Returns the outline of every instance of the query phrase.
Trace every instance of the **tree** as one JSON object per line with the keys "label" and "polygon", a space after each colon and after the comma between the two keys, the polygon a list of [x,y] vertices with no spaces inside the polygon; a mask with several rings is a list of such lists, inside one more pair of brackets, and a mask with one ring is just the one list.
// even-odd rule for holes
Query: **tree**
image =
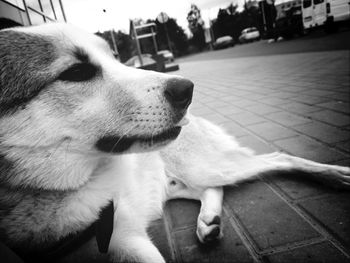
{"label": "tree", "polygon": [[230,4],[227,8],[220,9],[218,13],[217,18],[212,25],[214,33],[215,38],[217,38],[225,35],[229,35],[238,40],[240,34],[242,30],[248,27],[256,27],[261,33],[263,29],[262,18],[258,4],[258,2],[254,0],[250,0],[244,4],[244,9],[241,13],[237,11],[237,5]]}
{"label": "tree", "polygon": [[[118,49],[119,55],[121,62],[125,62],[127,60],[136,53],[136,49],[134,41],[133,41],[129,35],[124,33],[120,31],[116,32],[114,31],[112,32],[116,41],[116,44]],[[113,44],[110,31],[103,31],[105,32],[100,32],[94,33],[97,35],[105,39],[109,44],[112,50],[113,48]]]}
{"label": "tree", "polygon": [[190,39],[190,43],[195,46],[201,51],[205,46],[204,24],[204,22],[202,18],[201,17],[200,10],[196,5],[192,4],[191,7],[190,11],[188,12],[187,19],[189,24],[189,28],[192,34],[192,38]]}
{"label": "tree", "polygon": [[[171,18],[170,17],[166,23],[168,34],[170,41],[171,47],[173,51],[175,56],[180,56],[186,54],[188,50],[188,39],[186,34],[185,33],[183,28],[178,25],[176,19]],[[165,29],[164,25],[160,23],[157,19],[155,22],[157,26],[157,34],[158,46],[160,50],[165,49],[169,49],[166,36]]]}

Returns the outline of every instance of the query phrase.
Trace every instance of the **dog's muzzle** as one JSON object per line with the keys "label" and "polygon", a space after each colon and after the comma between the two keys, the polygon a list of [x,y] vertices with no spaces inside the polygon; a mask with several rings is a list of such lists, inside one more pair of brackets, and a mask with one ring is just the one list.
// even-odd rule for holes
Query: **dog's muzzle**
{"label": "dog's muzzle", "polygon": [[[148,133],[147,135],[140,134],[138,135],[130,135],[126,134],[121,136],[114,134],[105,135],[97,140],[95,146],[99,151],[107,153],[122,153],[130,149],[135,143],[139,143],[149,149],[154,148],[154,146],[159,146],[164,145],[173,140],[175,140],[181,131],[181,126],[185,124],[186,121],[181,121],[186,113],[188,107],[192,100],[193,90],[194,84],[189,80],[183,78],[175,77],[167,80],[164,84],[163,94],[165,98],[172,108],[173,114],[172,120],[174,124],[167,127],[161,131]],[[152,129],[151,125],[150,129]]]}

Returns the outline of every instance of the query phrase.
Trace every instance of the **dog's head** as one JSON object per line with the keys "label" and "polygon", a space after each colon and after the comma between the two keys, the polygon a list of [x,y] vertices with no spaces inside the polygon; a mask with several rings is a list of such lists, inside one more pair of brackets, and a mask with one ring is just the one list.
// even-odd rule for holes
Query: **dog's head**
{"label": "dog's head", "polygon": [[107,43],[99,37],[82,32],[67,25],[52,24],[35,27],[0,30],[0,153],[12,148],[21,148],[33,151],[56,149],[83,154],[117,154],[152,150],[175,139],[180,132],[186,110],[192,99],[193,83],[184,78],[126,67],[115,59]]}

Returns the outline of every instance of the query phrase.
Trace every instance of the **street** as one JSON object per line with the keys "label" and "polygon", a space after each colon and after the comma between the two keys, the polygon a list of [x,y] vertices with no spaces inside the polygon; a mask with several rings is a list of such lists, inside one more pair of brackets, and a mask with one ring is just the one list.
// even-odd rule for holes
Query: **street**
{"label": "street", "polygon": [[[173,73],[187,77],[195,83],[194,97],[190,110],[193,114],[206,118],[221,126],[244,146],[252,148],[259,154],[281,151],[297,156],[324,163],[350,166],[350,102],[349,49],[350,31],[345,31],[332,35],[326,35],[320,32],[299,39],[269,44],[265,41],[239,46],[223,50],[203,53],[179,59],[180,70]],[[261,176],[256,181],[225,188],[223,220],[224,224],[224,238],[215,244],[201,246],[195,237],[196,223],[200,205],[197,201],[177,200],[168,202],[163,219],[150,229],[161,252],[169,262],[346,262],[350,262],[350,193],[343,190],[331,189],[325,185],[303,178],[302,174],[294,173],[287,175]]]}
{"label": "street", "polygon": [[223,59],[239,57],[258,56],[275,55],[279,54],[296,53],[311,52],[350,49],[350,30],[343,28],[338,33],[332,34],[327,34],[321,29],[315,31],[303,37],[296,38],[289,40],[284,40],[280,42],[268,43],[267,40],[260,40],[262,41],[241,45],[237,43],[234,47],[216,51],[211,51],[185,57],[177,60],[178,63],[190,61],[202,60]]}

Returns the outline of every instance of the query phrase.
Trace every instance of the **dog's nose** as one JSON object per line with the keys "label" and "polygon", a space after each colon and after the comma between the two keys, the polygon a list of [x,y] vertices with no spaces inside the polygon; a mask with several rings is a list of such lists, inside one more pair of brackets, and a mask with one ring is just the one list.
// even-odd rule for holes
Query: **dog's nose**
{"label": "dog's nose", "polygon": [[164,89],[164,94],[169,103],[174,107],[178,109],[185,109],[188,107],[192,100],[193,89],[194,85],[190,80],[179,78],[169,79],[166,84],[165,91]]}

